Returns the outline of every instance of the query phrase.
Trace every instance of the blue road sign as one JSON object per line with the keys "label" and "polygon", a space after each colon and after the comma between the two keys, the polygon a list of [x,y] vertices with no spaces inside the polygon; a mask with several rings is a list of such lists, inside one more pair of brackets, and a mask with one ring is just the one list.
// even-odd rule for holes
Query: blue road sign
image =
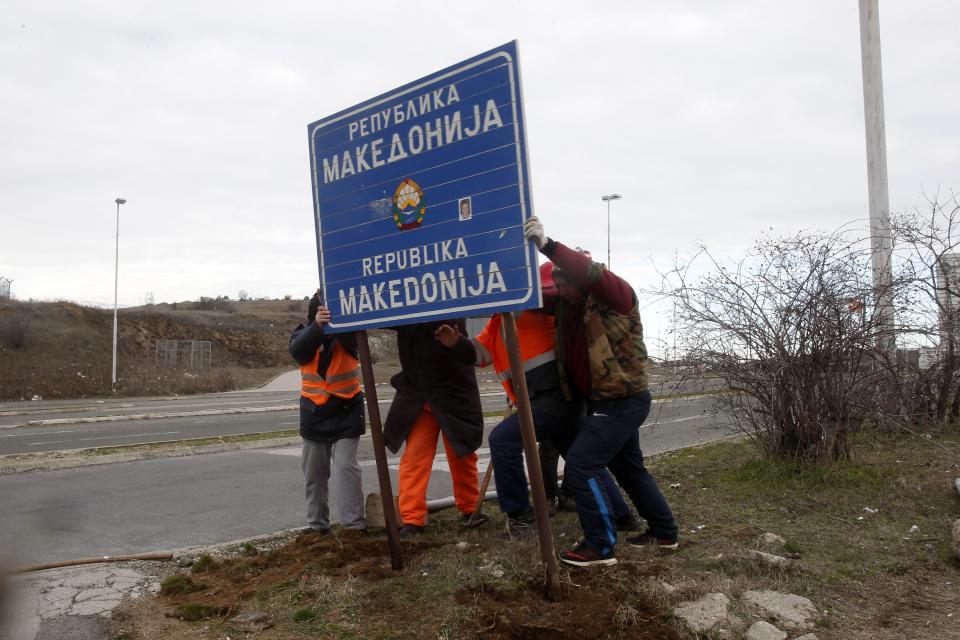
{"label": "blue road sign", "polygon": [[532,215],[519,69],[516,42],[512,42],[313,123],[308,126],[321,291],[332,316],[330,331],[344,331],[407,324],[425,320],[486,314],[541,306],[536,248],[523,240],[522,223]]}

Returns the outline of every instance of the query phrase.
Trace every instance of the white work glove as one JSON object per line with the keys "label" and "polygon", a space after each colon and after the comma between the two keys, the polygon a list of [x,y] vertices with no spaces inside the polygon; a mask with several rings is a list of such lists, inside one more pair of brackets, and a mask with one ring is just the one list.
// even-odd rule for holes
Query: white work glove
{"label": "white work glove", "polygon": [[542,249],[546,241],[545,231],[543,225],[536,216],[533,216],[524,223],[524,236],[526,240],[534,242],[538,250]]}

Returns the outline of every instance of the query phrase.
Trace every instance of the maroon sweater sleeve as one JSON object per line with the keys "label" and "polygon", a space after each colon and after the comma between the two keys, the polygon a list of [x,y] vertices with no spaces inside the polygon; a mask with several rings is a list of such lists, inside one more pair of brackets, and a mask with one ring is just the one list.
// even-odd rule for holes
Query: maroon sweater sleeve
{"label": "maroon sweater sleeve", "polygon": [[609,271],[602,265],[556,241],[551,240],[543,249],[544,254],[558,267],[562,270],[569,280],[621,314],[629,313],[636,301],[633,289],[626,281]]}

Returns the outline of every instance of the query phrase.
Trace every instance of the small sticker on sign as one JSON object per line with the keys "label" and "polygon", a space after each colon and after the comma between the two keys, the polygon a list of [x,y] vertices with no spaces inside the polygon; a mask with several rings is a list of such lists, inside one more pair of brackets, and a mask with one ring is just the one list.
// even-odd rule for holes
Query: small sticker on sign
{"label": "small sticker on sign", "polygon": [[472,202],[470,197],[460,198],[458,203],[459,209],[459,215],[458,217],[459,221],[466,221],[471,219],[472,215]]}

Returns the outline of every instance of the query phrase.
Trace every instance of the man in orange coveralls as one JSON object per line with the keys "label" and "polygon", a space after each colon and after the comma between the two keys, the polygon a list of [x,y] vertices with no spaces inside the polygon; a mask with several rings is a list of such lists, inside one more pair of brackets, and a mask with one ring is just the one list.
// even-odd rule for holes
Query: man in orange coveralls
{"label": "man in orange coveralls", "polygon": [[397,390],[384,426],[384,439],[387,446],[395,454],[406,441],[399,467],[399,501],[402,538],[423,533],[427,509],[426,494],[437,446],[438,437],[442,436],[453,485],[455,502],[462,515],[461,524],[478,526],[490,518],[481,512],[471,522],[470,518],[479,494],[476,450],[481,446],[483,431],[483,414],[472,357],[466,359],[443,347],[435,338],[435,332],[442,325],[449,325],[462,335],[466,332],[464,319],[420,323],[397,327],[398,350],[402,371],[391,378],[391,384]]}

